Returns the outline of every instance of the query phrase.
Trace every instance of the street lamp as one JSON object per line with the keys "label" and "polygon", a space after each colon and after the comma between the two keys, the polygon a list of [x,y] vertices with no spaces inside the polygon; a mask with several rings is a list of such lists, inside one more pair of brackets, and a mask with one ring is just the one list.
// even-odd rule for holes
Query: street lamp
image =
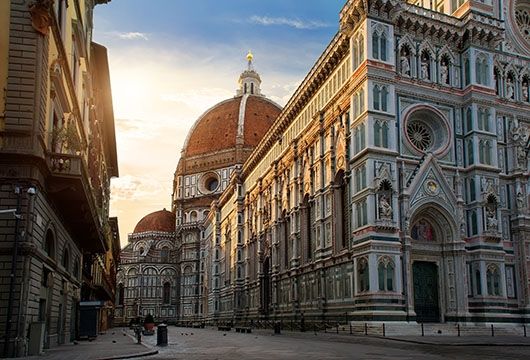
{"label": "street lamp", "polygon": [[18,258],[18,244],[20,233],[19,229],[22,216],[20,213],[21,203],[21,196],[24,189],[29,196],[34,196],[36,193],[36,188],[34,187],[23,188],[19,186],[15,186],[15,194],[17,195],[16,208],[14,209],[0,210],[0,213],[12,213],[15,218],[15,233],[10,276],[10,283],[7,312],[5,329],[4,352],[4,356],[8,358],[9,348],[9,334],[11,330],[12,316],[13,297],[16,275],[16,266]]}

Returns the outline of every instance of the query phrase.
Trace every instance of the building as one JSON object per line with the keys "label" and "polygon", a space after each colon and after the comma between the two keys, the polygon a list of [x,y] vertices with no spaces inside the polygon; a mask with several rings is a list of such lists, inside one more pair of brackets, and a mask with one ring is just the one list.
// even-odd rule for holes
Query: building
{"label": "building", "polygon": [[[437,322],[528,322],[530,305],[529,280],[530,219],[528,209],[528,168],[530,51],[527,1],[448,1],[348,0],[340,14],[340,29],[243,165],[235,168],[202,226],[204,254],[197,263],[204,268],[201,317],[209,320],[242,322],[254,319],[398,321]],[[181,195],[192,201],[193,192]],[[185,191],[180,181],[174,189]]]}
{"label": "building", "polygon": [[128,245],[122,249],[120,256],[120,263],[117,275],[117,282],[115,320],[116,324],[127,325],[139,318],[143,321],[147,314],[152,314],[156,320],[173,323],[177,321],[178,287],[178,260],[175,236],[175,215],[171,212],[164,209],[147,215],[139,221],[134,230],[128,237]]}
{"label": "building", "polygon": [[[93,7],[105,0],[49,1],[10,0],[0,2],[0,55],[0,86],[4,94],[0,99],[0,269],[1,287],[0,308],[7,310],[0,313],[3,356],[20,356],[37,354],[44,348],[52,347],[75,339],[79,334],[83,300],[90,300],[111,308],[114,300],[113,275],[119,248],[117,241],[117,219],[109,219],[109,179],[118,175],[113,112],[106,49],[91,41]],[[99,330],[108,322],[107,316],[102,315]],[[91,270],[97,265],[99,271]]]}
{"label": "building", "polygon": [[348,0],[340,13],[340,29],[282,110],[260,94],[260,76],[253,70],[251,54],[236,96],[207,110],[190,131],[175,174],[171,208],[176,217],[177,319],[181,321],[244,322],[262,320],[441,322],[483,323],[488,322],[528,322],[530,311],[530,266],[529,161],[530,110],[529,95],[530,67],[529,9],[528,2],[495,0]]}

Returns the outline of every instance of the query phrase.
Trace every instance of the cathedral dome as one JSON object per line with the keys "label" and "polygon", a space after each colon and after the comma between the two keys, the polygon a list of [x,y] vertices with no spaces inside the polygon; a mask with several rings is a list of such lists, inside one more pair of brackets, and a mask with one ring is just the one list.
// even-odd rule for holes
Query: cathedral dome
{"label": "cathedral dome", "polygon": [[157,211],[147,215],[140,220],[137,224],[133,232],[134,233],[148,232],[152,231],[163,232],[175,232],[175,223],[176,221],[175,214],[164,209],[163,210]]}
{"label": "cathedral dome", "polygon": [[236,148],[236,143],[246,147],[255,147],[265,134],[281,111],[281,107],[263,96],[246,93],[231,99],[226,100],[214,106],[208,110],[198,119],[188,135],[183,150],[183,156],[190,157]]}

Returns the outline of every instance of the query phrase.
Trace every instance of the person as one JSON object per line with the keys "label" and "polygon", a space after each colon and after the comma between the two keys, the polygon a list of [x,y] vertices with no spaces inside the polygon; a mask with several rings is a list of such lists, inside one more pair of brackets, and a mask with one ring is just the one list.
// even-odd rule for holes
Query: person
{"label": "person", "polygon": [[383,219],[391,219],[392,215],[392,208],[389,203],[387,198],[386,195],[381,195],[380,198],[379,202],[380,210],[380,217]]}
{"label": "person", "polygon": [[441,80],[442,84],[448,84],[448,67],[446,63],[444,62],[443,61],[441,65],[440,72]]}
{"label": "person", "polygon": [[430,78],[428,68],[427,60],[425,59],[423,59],[421,65],[421,78],[424,79],[428,79]]}
{"label": "person", "polygon": [[508,78],[507,81],[507,94],[506,92],[507,98],[513,99],[514,97],[514,86],[511,78]]}

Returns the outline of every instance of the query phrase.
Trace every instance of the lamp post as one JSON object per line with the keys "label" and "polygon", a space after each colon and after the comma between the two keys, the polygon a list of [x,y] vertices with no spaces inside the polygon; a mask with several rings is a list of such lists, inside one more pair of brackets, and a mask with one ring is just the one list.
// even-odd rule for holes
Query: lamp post
{"label": "lamp post", "polygon": [[[15,218],[15,232],[11,265],[10,280],[7,311],[4,340],[4,357],[8,357],[9,351],[9,341],[12,319],[12,310],[14,298],[13,298],[16,275],[16,266],[18,258],[18,245],[20,233],[20,220],[23,216],[20,214],[21,200],[22,192],[23,188],[19,186],[15,186],[15,193],[17,196],[16,205],[16,209],[3,210],[2,213],[12,212]],[[34,187],[30,187],[26,189],[28,195],[32,196],[36,194],[36,190]]]}

